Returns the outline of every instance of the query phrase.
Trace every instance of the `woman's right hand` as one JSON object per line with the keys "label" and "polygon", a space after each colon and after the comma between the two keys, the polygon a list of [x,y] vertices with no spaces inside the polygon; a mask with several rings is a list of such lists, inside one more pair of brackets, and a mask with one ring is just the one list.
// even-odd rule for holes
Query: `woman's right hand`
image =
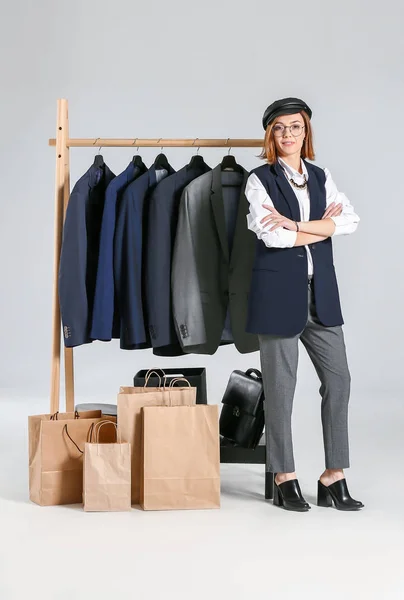
{"label": "woman's right hand", "polygon": [[337,203],[333,202],[327,207],[327,208],[322,218],[323,219],[328,218],[334,216],[339,216],[342,212],[342,203],[335,204]]}

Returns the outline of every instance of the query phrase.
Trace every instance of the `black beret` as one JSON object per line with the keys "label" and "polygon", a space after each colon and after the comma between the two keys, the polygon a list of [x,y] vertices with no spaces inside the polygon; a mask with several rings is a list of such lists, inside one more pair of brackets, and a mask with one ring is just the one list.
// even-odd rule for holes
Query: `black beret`
{"label": "black beret", "polygon": [[275,118],[280,115],[285,114],[292,114],[300,112],[301,110],[305,110],[311,120],[312,112],[308,105],[302,100],[298,98],[289,97],[274,101],[265,111],[263,116],[262,123],[265,130],[270,122]]}

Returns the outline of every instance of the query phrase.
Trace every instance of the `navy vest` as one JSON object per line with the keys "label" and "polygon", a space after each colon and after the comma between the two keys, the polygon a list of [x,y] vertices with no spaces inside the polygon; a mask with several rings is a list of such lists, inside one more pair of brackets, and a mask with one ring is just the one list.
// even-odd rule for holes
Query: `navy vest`
{"label": "navy vest", "polygon": [[[268,248],[262,240],[257,239],[248,303],[248,311],[246,331],[255,334],[273,334],[285,336],[293,336],[302,332],[308,320],[308,270],[306,248],[302,246],[287,248]],[[334,326],[343,324],[337,280],[333,260],[332,241],[330,236],[323,241],[309,245],[313,260],[313,274],[316,308],[319,320],[325,326]],[[265,164],[251,171],[256,174],[267,191],[277,211],[287,218],[298,221],[301,219],[298,201],[278,161],[271,165]],[[321,220],[326,208],[325,174],[323,169],[304,160],[308,173],[308,186],[310,201],[310,220]]]}

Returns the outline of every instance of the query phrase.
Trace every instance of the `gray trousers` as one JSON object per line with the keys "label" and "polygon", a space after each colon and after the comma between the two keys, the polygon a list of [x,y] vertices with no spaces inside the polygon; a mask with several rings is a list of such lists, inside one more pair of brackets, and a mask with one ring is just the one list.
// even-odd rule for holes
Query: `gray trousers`
{"label": "gray trousers", "polygon": [[265,397],[265,406],[266,466],[267,471],[276,472],[295,472],[295,467],[292,440],[291,422],[293,401],[297,378],[298,356],[298,344],[299,338],[304,345],[320,379],[321,415],[325,456],[325,468],[349,468],[348,419],[348,408],[351,378],[347,362],[346,350],[342,326],[325,327],[318,319],[316,311],[313,284],[308,282],[308,298],[309,302],[308,319],[304,330],[298,335],[291,337],[285,337],[277,335],[259,335],[261,367]]}

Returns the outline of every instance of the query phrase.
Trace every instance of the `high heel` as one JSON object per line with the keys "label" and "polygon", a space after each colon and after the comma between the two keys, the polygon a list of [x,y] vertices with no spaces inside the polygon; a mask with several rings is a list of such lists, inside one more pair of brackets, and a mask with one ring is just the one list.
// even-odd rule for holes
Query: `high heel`
{"label": "high heel", "polygon": [[363,503],[352,498],[349,493],[346,480],[347,479],[343,478],[326,487],[319,479],[318,483],[317,505],[323,507],[331,507],[334,501],[335,509],[348,511],[351,510],[357,510],[365,506]]}
{"label": "high heel", "polygon": [[298,511],[299,512],[307,512],[311,507],[304,499],[301,493],[300,487],[297,479],[289,480],[278,485],[275,480],[276,473],[274,473],[273,484],[274,482],[273,491],[273,504],[276,506],[282,507],[286,510]]}

